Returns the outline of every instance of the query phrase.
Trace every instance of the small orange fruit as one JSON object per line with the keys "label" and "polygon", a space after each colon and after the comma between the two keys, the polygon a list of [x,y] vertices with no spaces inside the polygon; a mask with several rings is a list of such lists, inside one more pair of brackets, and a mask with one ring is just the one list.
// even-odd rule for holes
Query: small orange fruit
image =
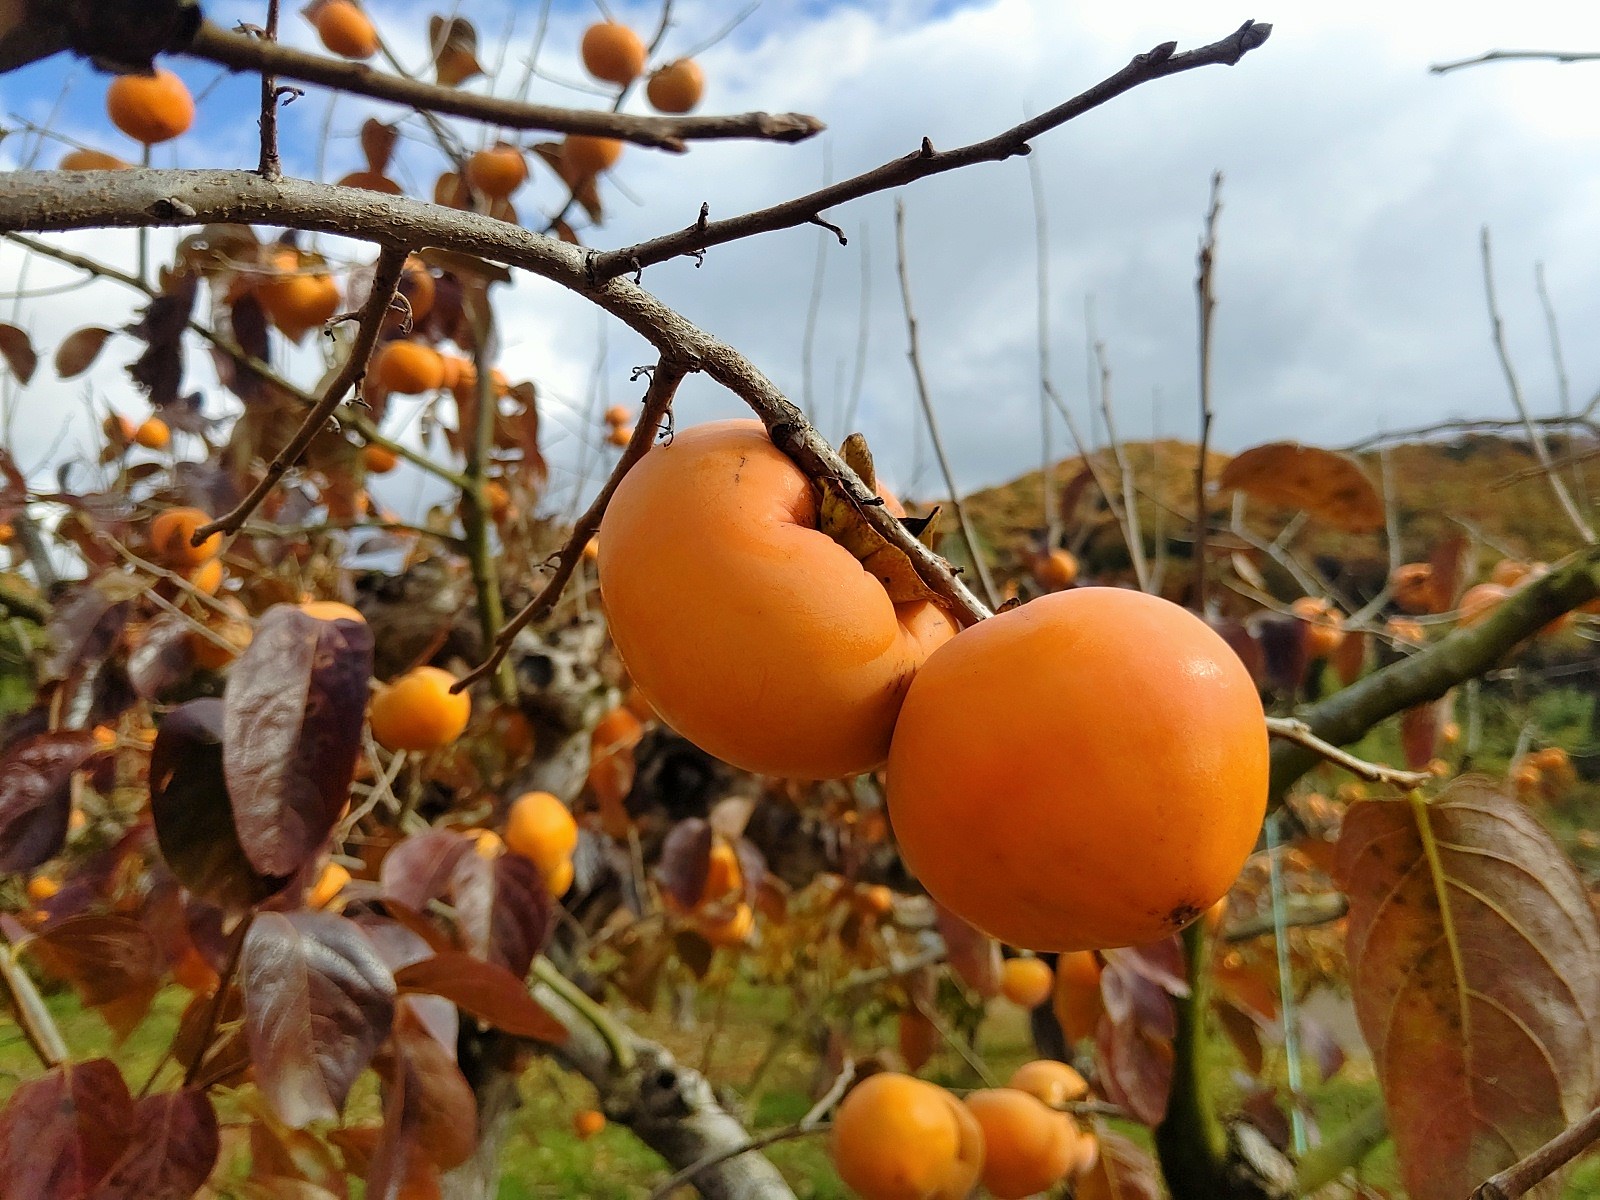
{"label": "small orange fruit", "polygon": [[1303,630],[1308,655],[1313,658],[1323,658],[1335,652],[1343,642],[1342,615],[1328,602],[1316,597],[1307,596],[1296,600],[1292,606],[1293,614],[1305,623]]}
{"label": "small orange fruit", "polygon": [[1516,587],[1536,571],[1537,567],[1542,565],[1514,559],[1500,559],[1491,570],[1489,582],[1508,589]]}
{"label": "small orange fruit", "polygon": [[1397,567],[1390,575],[1389,586],[1396,605],[1404,612],[1414,614],[1433,612],[1439,607],[1438,589],[1434,580],[1434,568],[1428,563],[1408,563]]}
{"label": "small orange fruit", "polygon": [[441,355],[432,347],[414,340],[402,339],[385,343],[374,355],[369,369],[375,379],[389,391],[404,394],[420,394],[437,390],[443,386],[445,369]]}
{"label": "small orange fruit", "polygon": [[1101,989],[1101,968],[1093,953],[1088,951],[1074,951],[1061,954],[1057,961],[1053,1009],[1069,1043],[1075,1043],[1095,1036],[1104,1007]]}
{"label": "small orange fruit", "polygon": [[444,670],[430,666],[422,666],[413,669],[378,690],[370,702],[369,715],[373,737],[381,746],[392,751],[435,751],[453,743],[465,729],[470,715],[471,701],[468,692],[451,693],[456,678]]}
{"label": "small orange fruit", "polygon": [[466,177],[473,189],[492,200],[504,200],[516,191],[528,179],[528,166],[521,150],[517,147],[504,142],[497,142],[494,146],[478,150],[467,160]]}
{"label": "small orange fruit", "polygon": [[1079,571],[1079,565],[1075,556],[1065,549],[1054,549],[1035,561],[1033,572],[1035,580],[1041,587],[1051,591],[1058,591],[1069,587],[1076,581]]}
{"label": "small orange fruit", "polygon": [[605,1116],[597,1110],[589,1109],[583,1109],[575,1113],[573,1119],[574,1134],[581,1140],[588,1140],[596,1135],[604,1129],[607,1123]]}
{"label": "small orange fruit", "polygon": [[1386,633],[1396,641],[1413,645],[1422,645],[1426,639],[1426,632],[1421,624],[1408,618],[1390,618],[1385,625]]}
{"label": "small orange fruit", "polygon": [[298,343],[308,331],[320,328],[337,313],[340,303],[340,293],[336,281],[326,271],[293,269],[299,262],[298,256],[285,256],[284,262],[292,269],[263,278],[257,285],[256,292],[263,311],[283,334]]}
{"label": "small orange fruit", "polygon": [[29,879],[26,888],[26,893],[30,901],[37,905],[42,904],[56,896],[61,891],[61,884],[52,877],[41,875],[36,875]]}
{"label": "small orange fruit", "polygon": [[1088,1085],[1080,1073],[1066,1063],[1055,1060],[1042,1059],[1030,1061],[1017,1068],[1007,1083],[1007,1087],[1031,1094],[1052,1109],[1084,1098],[1088,1093]]}
{"label": "small orange fruit", "polygon": [[611,426],[621,426],[630,424],[632,420],[632,411],[629,407],[619,404],[608,407],[603,415],[604,422]]}
{"label": "small orange fruit", "polygon": [[182,134],[191,127],[195,114],[194,101],[183,81],[169,70],[158,68],[150,75],[127,74],[117,76],[108,87],[106,102],[110,119],[122,132],[147,145],[165,142]]}
{"label": "small orange fruit", "polygon": [[191,507],[178,507],[158,513],[150,523],[149,538],[152,551],[162,564],[179,569],[196,567],[215,557],[221,547],[221,533],[211,534],[198,547],[190,541],[196,531],[211,520],[210,516],[200,509]]}
{"label": "small orange fruit", "polygon": [[732,845],[719,837],[713,843],[708,858],[706,879],[697,904],[704,906],[718,901],[741,888],[743,884],[743,877],[736,851]]}
{"label": "small orange fruit", "polygon": [[116,170],[129,169],[131,164],[108,153],[90,149],[75,149],[64,156],[59,166],[61,170]]}
{"label": "small orange fruit", "polygon": [[865,915],[875,918],[881,918],[890,914],[894,906],[894,892],[886,885],[869,885],[858,889],[853,898],[857,909]]}
{"label": "small orange fruit", "polygon": [[1001,992],[1008,1000],[1022,1008],[1031,1009],[1045,1002],[1052,995],[1054,979],[1050,966],[1042,960],[1034,957],[1015,957],[1006,959],[1002,965],[1000,985]]}
{"label": "small orange fruit", "polygon": [[[423,321],[431,312],[436,299],[437,289],[433,275],[426,262],[414,256],[407,261],[397,290],[408,300],[413,323]],[[448,376],[448,370],[444,386],[449,387],[452,381]]]}
{"label": "small orange fruit", "polygon": [[189,642],[191,655],[199,666],[209,670],[221,670],[249,645],[253,638],[252,627],[245,620],[224,618],[211,623],[211,632],[222,639],[226,646],[196,630],[190,631]]}
{"label": "small orange fruit", "polygon": [[142,447],[155,450],[165,449],[170,443],[171,435],[168,425],[158,417],[151,417],[138,426],[134,435],[134,441]]}
{"label": "small orange fruit", "polygon": [[741,945],[747,941],[753,929],[755,915],[750,905],[741,901],[727,915],[701,916],[695,921],[700,934],[715,947],[733,947]]}
{"label": "small orange fruit", "polygon": [[365,470],[373,474],[385,474],[395,469],[399,461],[398,455],[385,447],[374,444],[363,446],[362,457]]}
{"label": "small orange fruit", "polygon": [[841,1180],[866,1200],[960,1200],[974,1188],[985,1156],[982,1131],[972,1114],[941,1087],[898,1072],[880,1072],[865,1079],[850,1090],[836,1112],[830,1150]]}
{"label": "small orange fruit", "polygon": [[632,439],[634,432],[634,426],[612,426],[607,433],[607,442],[614,447],[626,447]]}
{"label": "small orange fruit", "polygon": [[482,858],[489,860],[499,857],[505,850],[504,842],[498,834],[492,830],[486,829],[479,829],[471,831],[470,835],[473,841],[475,852]]}
{"label": "small orange fruit", "polygon": [[554,869],[544,875],[547,890],[552,899],[560,899],[572,887],[575,877],[575,868],[571,859],[563,859]]}
{"label": "small orange fruit", "polygon": [[569,859],[578,845],[579,831],[569,809],[558,797],[548,792],[530,792],[517,797],[508,810],[503,838],[507,849],[532,861],[545,876],[552,876],[561,863]]}
{"label": "small orange fruit", "polygon": [[965,1097],[965,1103],[983,1130],[985,1151],[982,1173],[983,1184],[997,1200],[1018,1200],[1050,1189],[1073,1169],[1078,1159],[1076,1123],[1069,1114],[1053,1111],[1029,1093],[1008,1088],[978,1090]]}
{"label": "small orange fruit", "polygon": [[571,183],[579,183],[613,167],[622,155],[623,144],[620,140],[588,135],[569,134],[564,140],[561,147],[561,161],[565,178]]}
{"label": "small orange fruit", "polygon": [[1470,588],[1462,595],[1458,607],[1459,626],[1469,628],[1482,622],[1505,601],[1510,592],[1506,586],[1486,582]]}
{"label": "small orange fruit", "polygon": [[371,57],[379,49],[379,38],[371,20],[352,0],[328,0],[316,10],[314,23],[323,44],[331,53],[354,60],[361,60]]}
{"label": "small orange fruit", "polygon": [[684,114],[690,112],[699,104],[704,88],[704,71],[694,60],[686,58],[673,61],[653,72],[646,86],[646,98],[657,111],[672,114]]}
{"label": "small orange fruit", "polygon": [[[973,625],[933,652],[912,681],[894,728],[887,774],[887,805],[904,862],[933,897],[972,925],[1017,948],[1058,951],[1144,944],[1183,928],[1228,891],[1259,836],[1267,796],[1268,748],[1261,700],[1248,670],[1224,640],[1196,615],[1161,598],[1113,587],[1084,587],[1047,595]],[[1139,846],[1139,868],[1129,871],[1129,846]],[[1059,869],[1069,855],[1075,870]]]}
{"label": "small orange fruit", "polygon": [[606,21],[590,26],[583,35],[580,47],[581,58],[586,69],[594,78],[621,86],[629,84],[643,72],[647,57],[647,47],[633,30],[616,22]]}
{"label": "small orange fruit", "polygon": [[307,895],[306,904],[309,908],[319,909],[327,907],[351,881],[350,873],[344,866],[336,862],[329,862],[324,867],[316,883]]}
{"label": "small orange fruit", "polygon": [[351,606],[341,602],[324,600],[310,600],[298,605],[301,612],[320,620],[330,621],[345,620],[365,623],[365,619],[361,613]]}
{"label": "small orange fruit", "polygon": [[503,484],[495,480],[486,480],[482,488],[482,497],[484,505],[490,516],[496,522],[504,520],[510,512],[511,504],[510,493]]}

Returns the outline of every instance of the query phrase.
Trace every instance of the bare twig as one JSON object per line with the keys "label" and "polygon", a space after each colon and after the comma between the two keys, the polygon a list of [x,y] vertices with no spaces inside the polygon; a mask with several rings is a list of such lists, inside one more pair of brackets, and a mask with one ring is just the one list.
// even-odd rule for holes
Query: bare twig
{"label": "bare twig", "polygon": [[778,205],[716,222],[697,222],[685,228],[636,245],[595,255],[591,263],[591,278],[597,281],[639,271],[646,267],[752,235],[806,224],[825,210],[872,193],[888,190],[932,175],[985,161],[999,161],[1028,151],[1028,141],[1083,114],[1143,83],[1208,65],[1233,65],[1268,39],[1272,26],[1251,21],[1218,42],[1189,51],[1176,52],[1176,43],[1170,41],[1134,58],[1126,67],[1072,99],[987,140],[939,153],[926,137],[918,150],[860,175]]}
{"label": "bare twig", "polygon": [[1526,61],[1533,60],[1552,61],[1564,64],[1600,60],[1600,52],[1543,51],[1539,50],[1492,50],[1476,57],[1430,65],[1430,73],[1441,74],[1476,65],[1506,61]]}
{"label": "bare twig", "polygon": [[1117,465],[1122,496],[1122,507],[1127,545],[1136,580],[1141,591],[1150,591],[1149,575],[1137,502],[1137,481],[1116,429],[1110,388],[1111,372],[1103,342],[1096,340],[1093,347],[1095,362],[1098,368],[1098,400],[1114,461]]}
{"label": "bare twig", "polygon": [[1217,220],[1220,213],[1220,189],[1224,177],[1219,169],[1212,175],[1210,201],[1198,253],[1196,287],[1199,326],[1198,349],[1200,432],[1195,471],[1194,583],[1196,608],[1203,613],[1207,612],[1209,508],[1207,492],[1207,462],[1213,418],[1211,382],[1213,315],[1216,305],[1213,278]]}
{"label": "bare twig", "polygon": [[1388,783],[1407,789],[1419,786],[1433,778],[1430,774],[1393,768],[1361,759],[1317,737],[1303,721],[1290,718],[1268,717],[1266,721],[1269,735],[1304,747],[1331,763],[1369,782]]}
{"label": "bare twig", "polygon": [[184,1087],[194,1086],[212,1043],[227,995],[241,960],[243,949],[255,916],[253,910],[241,918],[233,934],[228,955],[218,979],[216,989],[208,1006],[193,1058],[185,1067]]}
{"label": "bare twig", "polygon": [[1469,1200],[1516,1200],[1567,1163],[1591,1147],[1600,1137],[1600,1109],[1596,1109],[1540,1148],[1510,1167],[1487,1180],[1474,1191]]}
{"label": "bare twig", "polygon": [[[1350,901],[1341,893],[1331,893],[1286,897],[1281,927],[1286,928],[1315,927],[1333,922],[1347,914]],[[1222,931],[1222,939],[1229,943],[1245,942],[1274,932],[1280,925],[1270,907],[1266,911],[1230,924]]]}
{"label": "bare twig", "polygon": [[[1441,434],[1486,432],[1490,433],[1526,429],[1526,423],[1519,419],[1499,418],[1458,418],[1402,429],[1375,433],[1340,447],[1346,453],[1361,453],[1381,445],[1423,439]],[[1581,429],[1592,435],[1600,435],[1600,426],[1590,419],[1587,409],[1580,413],[1569,416],[1532,417],[1532,424],[1543,430],[1560,430]],[[1591,402],[1591,406],[1600,399],[1598,394]]]}
{"label": "bare twig", "polygon": [[967,517],[940,434],[920,355],[917,321],[914,312],[909,278],[904,231],[905,219],[903,202],[897,198],[895,208],[897,268],[908,337],[908,356],[919,401],[936,458],[969,555],[974,565],[989,606],[996,606],[998,599],[983,550]]}
{"label": "bare twig", "polygon": [[1041,453],[1041,516],[1047,551],[1055,550],[1060,524],[1060,515],[1055,496],[1054,465],[1050,416],[1050,397],[1053,387],[1049,347],[1050,334],[1048,209],[1037,155],[1028,155],[1030,191],[1035,217],[1036,257],[1036,291]]}
{"label": "bare twig", "polygon": [[754,113],[723,116],[649,116],[531,104],[426,83],[372,70],[367,65],[310,53],[228,31],[207,21],[182,52],[239,71],[262,72],[408,106],[426,112],[457,116],[508,129],[548,131],[610,137],[665,150],[682,151],[690,140],[748,138],[792,142],[807,139],[823,129],[823,123],[807,115]]}
{"label": "bare twig", "polygon": [[452,690],[460,691],[499,667],[520,629],[550,614],[582,557],[583,550],[595,534],[611,498],[623,477],[650,447],[669,412],[679,384],[691,368],[686,360],[662,358],[653,370],[640,415],[630,439],[611,474],[587,510],[577,519],[565,544],[557,554],[551,577],[538,594],[503,625],[494,639],[487,658],[458,682]]}
{"label": "bare twig", "polygon": [[[269,68],[263,68],[261,75],[260,150],[259,173],[270,180],[281,175],[281,165],[278,140],[278,118],[279,96],[277,79]],[[276,42],[278,35],[280,0],[268,0],[266,23],[261,35],[267,42]]]}
{"label": "bare twig", "polygon": [[[1536,290],[1543,311],[1557,385],[1559,410],[1564,418],[1572,415],[1571,386],[1559,330],[1557,315],[1547,284],[1543,263],[1536,263],[1534,273]],[[1574,468],[1572,472],[1572,485],[1585,509],[1590,508],[1590,499],[1584,473]],[[1570,462],[1571,455],[1557,465],[1579,465]]]}
{"label": "bare twig", "polygon": [[230,534],[238,530],[292,466],[296,463],[351,388],[363,378],[384,317],[393,301],[409,252],[407,244],[394,244],[382,248],[375,270],[371,292],[359,314],[357,330],[344,364],[295,434],[271,461],[263,476],[239,504],[227,514],[200,527],[194,533],[193,542],[196,546],[215,533]]}
{"label": "bare twig", "polygon": [[54,1019],[30,977],[14,956],[12,947],[0,941],[0,985],[11,1002],[11,1007],[25,1038],[43,1065],[48,1069],[60,1066],[69,1059],[69,1051]]}
{"label": "bare twig", "polygon": [[1570,493],[1552,465],[1550,455],[1540,430],[1531,419],[1504,340],[1503,324],[1498,308],[1495,292],[1489,228],[1485,226],[1480,234],[1484,284],[1491,325],[1492,341],[1506,380],[1510,395],[1541,468],[1546,474],[1553,493],[1571,523],[1585,542],[1592,545],[1596,540],[1594,532],[1579,511]]}

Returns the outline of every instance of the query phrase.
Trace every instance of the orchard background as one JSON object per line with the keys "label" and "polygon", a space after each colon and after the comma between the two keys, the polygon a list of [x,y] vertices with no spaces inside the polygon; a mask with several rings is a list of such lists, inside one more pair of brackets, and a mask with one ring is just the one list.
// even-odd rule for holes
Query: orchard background
{"label": "orchard background", "polygon": [[[1593,282],[1590,67],[1470,62],[1493,44],[1580,46],[1594,18],[1572,9],[1470,22],[1352,11],[1278,30],[1205,5],[1096,18],[1025,3],[733,9],[697,4],[472,6],[10,0],[0,6],[3,240],[0,744],[0,1194],[50,1197],[704,1195],[1026,1196],[1600,1195],[1580,1156],[1600,1133],[1600,873],[1594,383]],[[1163,825],[1124,781],[1164,754],[1234,745],[1210,703],[1130,714],[1034,679],[999,701],[1096,745],[1136,745],[1100,775],[1042,736],[994,775],[1059,782],[1062,804],[1022,821],[1016,792],[968,788],[998,839],[1110,845],[1116,871],[1062,854],[1051,916],[1084,927],[1187,873],[1239,866],[1204,837],[1243,812],[1255,842],[1229,890],[1159,905],[1170,937],[1004,945],[962,918],[970,890],[1007,896],[1004,879],[916,877],[898,847],[958,864],[969,847],[894,794],[913,764],[930,792],[993,713],[941,698],[947,742],[909,748],[898,700],[934,643],[1089,602],[1107,585],[1165,598],[1159,638],[1099,617],[1115,675],[1161,680],[1191,628],[1264,700],[1224,785],[1174,787]],[[780,586],[794,610],[841,604],[825,562],[938,624],[859,710],[779,702],[794,675],[832,680],[850,637],[790,647],[739,701],[774,649],[747,591],[763,548],[669,474],[710,437],[690,428],[740,414],[813,557]]]}

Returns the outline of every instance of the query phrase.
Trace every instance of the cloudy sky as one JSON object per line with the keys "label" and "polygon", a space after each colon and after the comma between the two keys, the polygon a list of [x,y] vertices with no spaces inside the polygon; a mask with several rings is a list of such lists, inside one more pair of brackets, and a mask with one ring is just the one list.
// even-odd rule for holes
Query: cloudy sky
{"label": "cloudy sky", "polygon": [[[1195,426],[1194,257],[1212,171],[1226,174],[1217,272],[1216,441],[1229,450],[1285,436],[1327,446],[1452,415],[1507,416],[1510,408],[1488,338],[1477,244],[1480,226],[1492,227],[1507,334],[1532,404],[1553,412],[1557,393],[1533,269],[1543,262],[1579,404],[1600,382],[1600,65],[1504,64],[1430,76],[1427,65],[1497,47],[1600,49],[1600,6],[1582,2],[1497,5],[1281,3],[1281,11],[1210,0],[1155,0],[1119,5],[1033,0],[769,1],[701,59],[709,81],[702,111],[801,110],[826,120],[829,132],[801,146],[712,142],[683,157],[628,150],[606,190],[607,223],[583,235],[594,246],[622,245],[689,222],[704,199],[717,217],[769,204],[912,150],[925,135],[941,148],[983,138],[1072,95],[1164,39],[1186,47],[1217,39],[1250,17],[1274,22],[1273,38],[1236,68],[1211,67],[1145,86],[1035,142],[1049,218],[1050,350],[1056,384],[1087,426],[1086,309],[1108,351],[1121,434],[1192,436]],[[785,231],[649,270],[644,283],[802,398],[805,380],[825,432],[839,436],[865,320],[866,352],[858,416],[889,479],[922,494],[939,487],[913,436],[914,401],[894,266],[893,198],[878,195],[829,214],[851,237],[845,248],[814,227]],[[1014,158],[906,188],[910,266],[933,398],[963,489],[1004,480],[1039,461],[1036,242],[1026,161]],[[507,371],[544,389],[551,455],[563,488],[605,466],[585,407],[592,390],[614,403],[638,398],[627,371],[652,357],[639,338],[536,279],[519,283],[501,308]],[[84,65],[58,59],[0,79],[4,115],[45,124],[92,146],[133,153],[100,113],[105,81]],[[254,166],[254,82],[184,62],[179,69],[205,99],[195,131],[156,153],[157,165]],[[312,93],[286,110],[289,171],[335,177],[358,165],[352,134],[366,114],[402,114],[345,98]],[[540,53],[532,98],[571,105],[598,101],[561,83],[579,78],[575,43],[597,11],[589,0],[557,0]],[[17,315],[46,352],[72,327],[123,319],[126,294],[98,288],[22,301]],[[82,412],[85,386],[55,382],[47,364],[15,408],[16,441],[32,464],[48,457],[65,414]],[[511,31],[497,90],[515,89],[539,14],[536,3],[476,0],[469,8],[487,44]],[[688,52],[712,37],[741,6],[726,0],[680,0],[663,54]],[[420,64],[429,6],[368,0],[386,36]],[[138,414],[114,343],[88,383],[96,400]],[[712,384],[696,380],[682,394],[679,420],[695,421],[738,411]],[[402,181],[423,192],[441,164],[419,137],[402,154]],[[71,244],[129,264],[129,234],[75,234]],[[539,173],[516,201],[525,215],[560,202],[553,177]],[[656,5],[609,0],[610,9],[642,29],[653,27]],[[262,0],[213,4],[218,21],[260,20]],[[36,261],[26,273],[29,290],[64,282],[71,274]],[[34,138],[18,133],[0,144],[6,166],[34,154]],[[313,47],[307,22],[286,12],[284,39]],[[821,292],[807,366],[806,324],[821,261]],[[14,288],[22,259],[4,252],[0,277]],[[34,161],[53,166],[63,147],[47,143]],[[54,454],[86,445],[85,422]],[[288,363],[311,380],[318,367],[303,356]]]}

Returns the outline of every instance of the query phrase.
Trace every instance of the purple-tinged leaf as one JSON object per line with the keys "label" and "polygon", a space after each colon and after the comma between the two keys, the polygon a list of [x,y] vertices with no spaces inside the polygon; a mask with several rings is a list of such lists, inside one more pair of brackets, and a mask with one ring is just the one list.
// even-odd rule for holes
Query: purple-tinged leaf
{"label": "purple-tinged leaf", "polygon": [[18,1087],[0,1115],[0,1196],[45,1200],[77,1200],[98,1183],[115,1164],[135,1134],[133,1101],[117,1066],[108,1059],[96,1059],[79,1065],[66,1064]]}
{"label": "purple-tinged leaf", "polygon": [[683,911],[690,911],[698,905],[705,889],[709,871],[709,860],[713,842],[713,829],[705,819],[687,818],[675,824],[664,840],[656,873],[664,892]]}
{"label": "purple-tinged leaf", "polygon": [[87,914],[66,918],[24,943],[24,948],[48,974],[70,983],[82,1004],[100,1011],[119,1038],[124,1037],[142,1020],[162,983],[163,964],[150,933],[135,919],[113,914]]}
{"label": "purple-tinged leaf", "polygon": [[517,979],[525,978],[532,962],[549,937],[553,916],[553,903],[536,866],[520,855],[506,854],[489,861],[474,853],[459,857],[452,879],[451,894],[463,943],[474,954],[509,970]]}
{"label": "purple-tinged leaf", "polygon": [[449,829],[432,829],[406,838],[387,851],[379,870],[379,890],[385,902],[398,902],[414,913],[421,913],[431,900],[444,898],[449,893],[457,864],[464,855],[472,852],[472,843],[461,834]]}
{"label": "purple-tinged leaf", "polygon": [[962,980],[980,996],[990,998],[999,994],[1002,963],[999,945],[992,937],[980,931],[935,901],[936,926],[946,945],[950,966]]}
{"label": "purple-tinged leaf", "polygon": [[133,1112],[134,1139],[88,1200],[189,1200],[209,1178],[220,1151],[220,1134],[215,1112],[209,1097],[202,1091],[185,1090],[149,1096],[137,1102]]}
{"label": "purple-tinged leaf", "polygon": [[127,668],[128,678],[138,696],[146,700],[154,699],[191,675],[195,667],[188,622],[171,615],[164,615],[151,622],[137,647],[129,654]]}
{"label": "purple-tinged leaf", "polygon": [[86,731],[57,731],[28,736],[0,753],[0,872],[30,871],[57,855],[65,843],[71,807],[70,776],[85,765],[98,748],[92,734]]}
{"label": "purple-tinged leaf", "polygon": [[456,950],[433,956],[396,970],[395,982],[402,993],[419,992],[447,998],[468,1013],[509,1034],[556,1044],[564,1043],[568,1034],[564,1026],[532,998],[525,983],[504,967]]}

